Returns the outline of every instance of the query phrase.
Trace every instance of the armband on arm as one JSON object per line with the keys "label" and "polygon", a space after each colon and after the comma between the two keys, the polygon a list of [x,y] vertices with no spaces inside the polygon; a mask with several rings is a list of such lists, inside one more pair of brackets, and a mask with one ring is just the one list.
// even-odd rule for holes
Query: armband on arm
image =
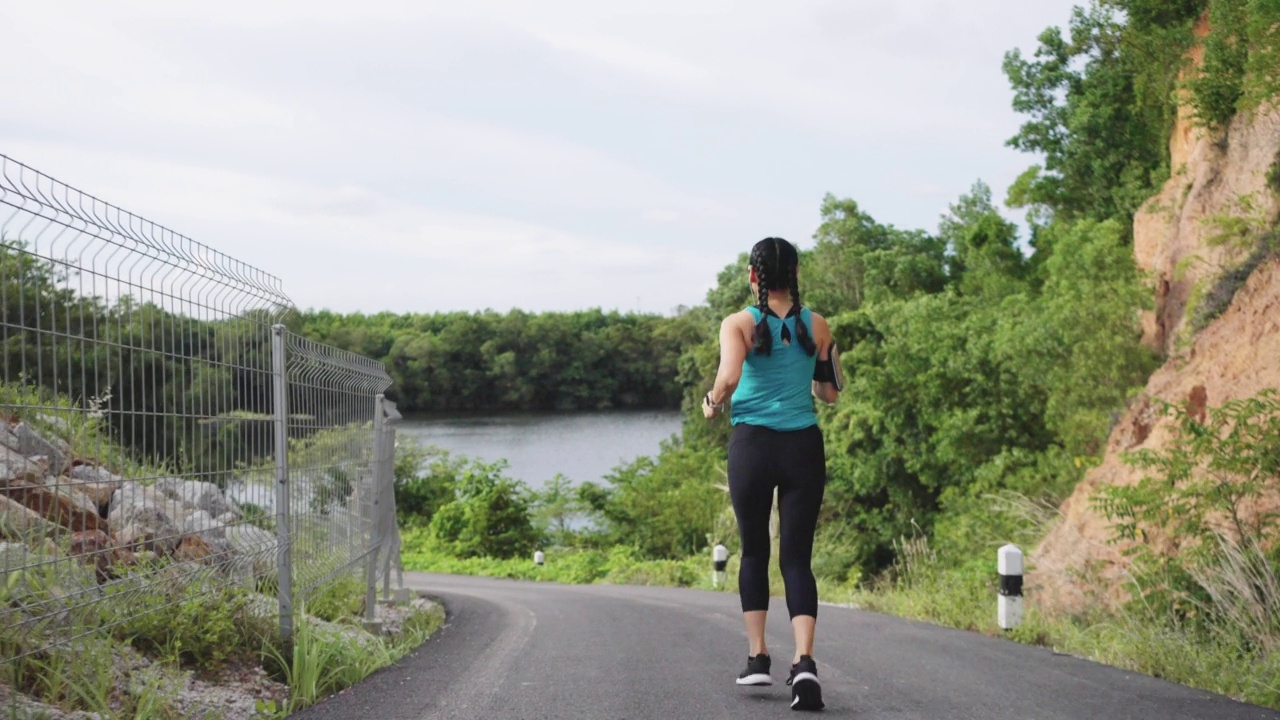
{"label": "armband on arm", "polygon": [[813,379],[815,381],[833,384],[838,391],[842,391],[844,387],[844,378],[836,346],[833,342],[827,360],[818,360],[816,364]]}

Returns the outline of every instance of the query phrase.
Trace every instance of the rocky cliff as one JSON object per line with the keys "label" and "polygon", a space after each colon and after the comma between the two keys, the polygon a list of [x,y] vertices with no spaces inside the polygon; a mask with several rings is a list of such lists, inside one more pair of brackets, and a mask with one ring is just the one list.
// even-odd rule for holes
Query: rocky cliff
{"label": "rocky cliff", "polygon": [[[1280,387],[1280,261],[1259,252],[1249,233],[1275,227],[1280,215],[1280,107],[1237,118],[1224,130],[1210,131],[1195,127],[1187,111],[1181,112],[1171,140],[1172,177],[1135,217],[1134,247],[1137,263],[1153,280],[1156,307],[1144,317],[1144,342],[1166,353],[1167,360],[1113,428],[1102,464],[1092,469],[1061,508],[1062,518],[1032,554],[1034,568],[1029,577],[1037,602],[1050,609],[1071,612],[1081,609],[1090,597],[1119,599],[1127,566],[1119,547],[1109,544],[1109,523],[1093,509],[1091,500],[1100,487],[1136,483],[1142,474],[1122,461],[1122,454],[1142,448],[1160,450],[1171,442],[1171,419],[1160,417],[1154,404],[1157,399],[1203,408],[1254,395],[1263,389]],[[1231,298],[1224,311],[1196,333],[1189,308],[1200,295],[1203,303]],[[1230,272],[1248,278],[1231,296],[1232,284],[1218,281]],[[1226,230],[1245,238],[1246,242],[1219,244]]]}

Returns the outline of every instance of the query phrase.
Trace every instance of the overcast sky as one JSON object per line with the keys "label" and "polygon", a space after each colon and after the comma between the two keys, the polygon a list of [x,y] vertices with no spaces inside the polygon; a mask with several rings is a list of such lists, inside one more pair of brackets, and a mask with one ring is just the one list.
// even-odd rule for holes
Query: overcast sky
{"label": "overcast sky", "polygon": [[660,312],[701,302],[719,270],[762,236],[778,235],[811,247],[824,193],[852,198],[882,223],[933,230],[948,205],[982,178],[998,196],[1033,159],[1003,146],[1019,125],[1000,60],[1010,48],[1033,49],[1040,30],[1069,20],[1070,0],[593,1],[254,0],[209,3],[94,1],[0,3],[0,45],[6,57],[0,105],[0,152],[281,277],[298,306],[367,311],[637,309]]}

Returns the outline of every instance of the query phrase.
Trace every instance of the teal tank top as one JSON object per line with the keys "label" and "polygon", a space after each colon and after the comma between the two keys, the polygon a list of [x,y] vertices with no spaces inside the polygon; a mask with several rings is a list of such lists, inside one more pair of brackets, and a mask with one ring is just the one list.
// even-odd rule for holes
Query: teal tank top
{"label": "teal tank top", "polygon": [[[802,430],[818,423],[812,395],[812,382],[818,354],[808,355],[796,339],[795,315],[784,319],[770,313],[766,320],[773,337],[772,353],[768,356],[748,351],[739,385],[732,396],[731,425],[745,424],[764,427],[778,431]],[[803,307],[799,315],[812,336],[811,311]],[[754,320],[758,324],[763,312],[756,307],[748,307]],[[786,325],[792,340],[789,345],[782,343],[782,328]]]}

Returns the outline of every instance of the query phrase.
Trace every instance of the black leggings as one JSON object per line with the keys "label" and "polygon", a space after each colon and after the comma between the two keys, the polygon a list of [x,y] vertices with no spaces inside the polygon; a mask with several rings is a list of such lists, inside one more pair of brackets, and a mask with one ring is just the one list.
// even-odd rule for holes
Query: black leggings
{"label": "black leggings", "polygon": [[758,426],[740,424],[734,427],[729,444],[728,477],[731,499],[739,526],[742,550],[739,587],[743,611],[767,610],[769,599],[768,565],[770,557],[769,527],[774,487],[778,489],[780,525],[780,567],[785,585],[787,604],[791,617],[806,615],[816,617],[818,604],[816,582],[810,566],[816,525],[824,493],[826,478],[823,436],[817,425],[798,431],[781,432]]}

